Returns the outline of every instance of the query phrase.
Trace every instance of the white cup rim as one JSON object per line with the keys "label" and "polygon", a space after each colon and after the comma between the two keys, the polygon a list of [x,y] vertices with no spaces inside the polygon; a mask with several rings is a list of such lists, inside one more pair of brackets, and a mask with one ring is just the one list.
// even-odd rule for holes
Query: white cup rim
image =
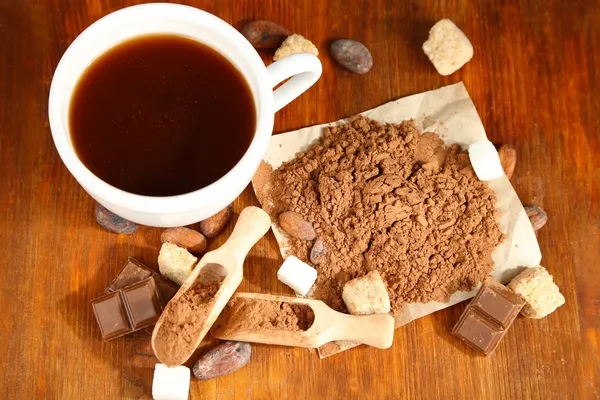
{"label": "white cup rim", "polygon": [[[210,193],[221,190],[226,191],[240,171],[250,168],[256,168],[269,143],[274,121],[273,97],[266,69],[260,57],[248,41],[234,28],[219,18],[205,11],[186,5],[166,3],[149,3],[124,8],[107,15],[90,25],[73,41],[62,57],[56,69],[50,89],[48,110],[50,127],[55,145],[64,164],[80,184],[90,193],[102,193],[103,197],[122,207],[150,214],[159,214],[189,211],[210,202]],[[68,142],[69,128],[60,121],[62,110],[56,106],[56,99],[65,70],[65,64],[71,62],[71,54],[80,46],[85,46],[88,38],[112,19],[126,17],[141,10],[161,13],[181,13],[187,17],[201,18],[229,31],[234,35],[240,50],[245,53],[259,84],[257,88],[258,98],[253,96],[257,109],[255,133],[250,145],[236,165],[223,176],[209,185],[194,191],[180,195],[159,197],[142,195],[127,192],[109,184],[99,178],[89,170],[77,156],[75,150]],[[268,134],[258,134],[268,130]],[[245,77],[245,73],[240,71]]]}

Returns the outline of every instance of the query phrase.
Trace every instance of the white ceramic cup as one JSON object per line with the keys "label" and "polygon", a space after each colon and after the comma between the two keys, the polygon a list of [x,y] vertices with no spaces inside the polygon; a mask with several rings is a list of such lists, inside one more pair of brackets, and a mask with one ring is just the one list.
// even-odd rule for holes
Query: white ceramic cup
{"label": "white ceramic cup", "polygon": [[[75,39],[59,62],[52,81],[49,98],[49,121],[55,145],[61,158],[70,172],[86,191],[98,202],[114,213],[129,220],[145,225],[162,227],[187,225],[208,218],[227,206],[243,191],[250,181],[267,149],[271,137],[275,113],[313,85],[321,75],[322,67],[317,57],[306,53],[293,55],[265,67],[258,54],[247,40],[234,28],[216,16],[195,8],[176,4],[154,3],[129,7],[107,15],[90,26]],[[197,40],[220,52],[243,74],[251,89],[256,109],[257,125],[253,140],[243,157],[227,174],[208,186],[187,194],[165,197],[143,196],[126,192],[108,184],[97,177],[79,160],[72,144],[69,126],[69,108],[74,89],[81,75],[95,59],[114,46],[131,38],[156,33],[177,34]],[[293,76],[290,80],[273,92],[274,86]]]}

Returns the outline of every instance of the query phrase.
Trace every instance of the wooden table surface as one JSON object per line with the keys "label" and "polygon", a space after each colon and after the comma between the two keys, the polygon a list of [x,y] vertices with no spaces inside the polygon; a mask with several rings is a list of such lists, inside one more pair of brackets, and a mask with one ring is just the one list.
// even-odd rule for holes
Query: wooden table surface
{"label": "wooden table surface", "polygon": [[[534,399],[600,398],[600,95],[600,7],[598,1],[515,1],[288,0],[207,0],[188,3],[215,14],[238,28],[251,19],[271,19],[309,38],[320,48],[324,74],[315,86],[276,115],[274,133],[340,119],[400,97],[464,81],[490,138],[497,143],[513,143],[520,154],[513,183],[523,203],[542,206],[550,217],[538,237],[545,265],[566,297],[566,305],[543,320],[518,319],[492,357],[477,356],[449,333],[465,306],[460,304],[397,329],[391,350],[362,347],[322,360],[306,349],[254,345],[250,364],[233,374],[209,381],[191,381],[191,398],[246,399],[394,399],[405,398]],[[47,100],[53,72],[62,54],[84,27],[110,12],[138,2],[123,0],[0,0],[0,241],[2,260],[0,271],[0,397],[4,399],[84,399],[149,398],[155,361],[146,335],[133,335],[103,344],[89,302],[100,295],[130,255],[156,268],[161,229],[144,227],[131,236],[108,233],[94,222],[94,202],[67,171],[54,148],[48,125]],[[462,69],[448,78],[438,75],[420,48],[433,22],[444,17],[452,18],[471,40],[476,56]],[[281,262],[274,236],[270,233],[250,251],[241,290],[291,294],[290,290],[276,280],[276,271]],[[368,45],[375,59],[371,73],[360,77],[340,69],[328,55],[328,44],[335,38],[354,38]],[[234,203],[236,214],[245,206],[259,204],[249,187]],[[211,244],[212,249],[222,244],[232,226]]]}

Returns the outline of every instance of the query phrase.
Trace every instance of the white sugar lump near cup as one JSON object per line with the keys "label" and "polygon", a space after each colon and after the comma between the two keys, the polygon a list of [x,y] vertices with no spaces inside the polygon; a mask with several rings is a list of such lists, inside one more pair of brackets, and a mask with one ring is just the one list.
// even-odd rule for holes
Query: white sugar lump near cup
{"label": "white sugar lump near cup", "polygon": [[184,366],[168,367],[163,364],[156,364],[155,367],[152,389],[152,395],[154,400],[187,400],[188,398],[190,382],[190,369]]}
{"label": "white sugar lump near cup", "polygon": [[470,145],[468,151],[471,164],[479,180],[484,181],[489,181],[501,177],[504,173],[497,150],[489,140],[485,139],[476,142]]}
{"label": "white sugar lump near cup", "polygon": [[296,256],[289,256],[284,262],[278,271],[277,276],[280,281],[293,289],[297,293],[303,296],[305,296],[313,285],[317,278],[317,272],[314,268],[298,259]]}

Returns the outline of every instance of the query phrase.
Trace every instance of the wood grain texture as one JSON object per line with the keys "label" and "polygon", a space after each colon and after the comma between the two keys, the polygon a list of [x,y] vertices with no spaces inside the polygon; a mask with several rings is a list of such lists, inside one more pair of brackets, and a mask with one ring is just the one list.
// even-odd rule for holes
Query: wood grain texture
{"label": "wood grain texture", "polygon": [[[600,398],[600,130],[600,7],[598,1],[458,0],[435,1],[351,0],[202,0],[186,2],[213,13],[240,29],[247,20],[270,19],[314,41],[321,53],[324,75],[314,87],[275,116],[275,133],[345,117],[403,96],[463,81],[474,101],[490,139],[497,143],[514,143],[520,156],[512,182],[524,203],[541,206],[549,215],[548,223],[538,234],[544,264],[554,276],[568,303],[542,321],[519,318],[491,358],[476,355],[449,334],[465,304],[427,316],[396,331],[394,345],[389,351],[362,347],[322,360],[306,349],[254,345],[251,363],[233,374],[209,381],[192,381],[191,398],[247,399],[428,398],[543,399]],[[94,203],[64,167],[52,143],[47,119],[47,98],[54,69],[69,44],[89,24],[112,11],[137,2],[122,0],[0,0],[0,242],[2,249],[0,308],[0,396],[4,399],[83,399],[150,398],[154,359],[147,334],[141,333],[103,344],[89,302],[101,294],[130,255],[155,268],[162,230],[143,226],[131,237],[104,232],[94,221]],[[472,41],[476,55],[463,69],[448,77],[438,75],[420,48],[433,22],[449,16]],[[281,262],[274,237],[270,232],[251,251],[245,265],[241,291],[292,294],[275,277]],[[328,44],[339,38],[353,38],[366,44],[374,57],[374,68],[363,77],[345,71],[328,56]],[[236,216],[246,205],[259,205],[249,188],[233,203]],[[233,228],[231,223],[223,234],[209,242],[211,250],[224,242]],[[199,354],[216,343],[214,339],[204,342]],[[272,53],[261,53],[267,61]]]}

